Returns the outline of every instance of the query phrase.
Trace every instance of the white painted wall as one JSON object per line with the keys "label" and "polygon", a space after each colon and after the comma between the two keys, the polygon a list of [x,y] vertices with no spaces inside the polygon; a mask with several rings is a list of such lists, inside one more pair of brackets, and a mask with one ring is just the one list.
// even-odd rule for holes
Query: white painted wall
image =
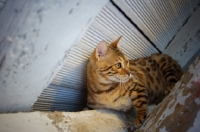
{"label": "white painted wall", "polygon": [[101,8],[109,1],[107,0],[69,0],[27,0],[8,0],[0,15],[0,112],[23,111],[29,110],[44,88],[47,87],[61,67],[64,59],[65,55],[73,44],[77,43]]}
{"label": "white painted wall", "polygon": [[191,64],[199,54],[200,52],[200,16],[199,18],[200,11],[200,7],[198,7],[193,13],[191,17],[189,18],[187,22],[180,30],[176,35],[169,45],[163,52],[164,53],[168,54],[178,61],[178,63],[182,66],[180,67],[184,67],[184,70],[187,70],[188,65],[189,66],[188,62]]}

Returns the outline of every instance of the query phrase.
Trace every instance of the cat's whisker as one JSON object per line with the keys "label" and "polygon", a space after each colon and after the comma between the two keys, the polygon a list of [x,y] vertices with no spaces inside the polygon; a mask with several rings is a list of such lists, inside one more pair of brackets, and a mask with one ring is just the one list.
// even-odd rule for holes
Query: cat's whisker
{"label": "cat's whisker", "polygon": [[124,82],[123,84],[122,84],[124,89],[126,89],[125,86]]}
{"label": "cat's whisker", "polygon": [[125,89],[125,84],[124,84],[122,79],[122,75],[120,75],[120,87],[123,89]]}
{"label": "cat's whisker", "polygon": [[120,77],[120,88],[122,88],[122,81]]}
{"label": "cat's whisker", "polygon": [[122,80],[121,76],[119,76],[120,82],[120,88],[124,88],[122,86]]}

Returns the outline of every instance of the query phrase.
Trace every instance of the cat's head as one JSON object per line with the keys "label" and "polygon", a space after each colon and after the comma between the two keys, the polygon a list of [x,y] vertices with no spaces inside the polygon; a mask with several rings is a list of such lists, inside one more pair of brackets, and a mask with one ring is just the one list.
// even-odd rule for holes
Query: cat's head
{"label": "cat's head", "polygon": [[98,74],[102,77],[113,82],[125,82],[129,80],[131,76],[131,74],[129,68],[129,61],[127,57],[124,54],[118,47],[118,43],[121,37],[119,37],[119,38],[110,44],[104,41],[100,42],[95,49],[93,54],[96,67],[98,71]]}

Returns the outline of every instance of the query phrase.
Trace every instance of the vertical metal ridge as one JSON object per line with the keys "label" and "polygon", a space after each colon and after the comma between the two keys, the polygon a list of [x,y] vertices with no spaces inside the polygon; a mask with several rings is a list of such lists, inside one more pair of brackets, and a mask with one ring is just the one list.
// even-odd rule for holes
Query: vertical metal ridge
{"label": "vertical metal ridge", "polygon": [[[108,9],[110,8],[105,7],[105,12],[106,10],[105,15],[108,14],[111,16],[106,16],[112,20],[112,18],[116,18],[115,20],[118,22],[112,21],[114,24],[114,28],[120,27],[119,30],[124,31],[122,33],[127,35],[125,39],[127,40],[125,41],[128,41],[129,38],[130,40],[133,39],[134,41],[132,42],[136,41],[140,43],[142,44],[140,45],[145,44],[143,41],[139,40],[137,36],[135,36],[133,32],[128,28],[127,29],[127,25],[126,25],[119,19],[117,19],[117,17],[112,13],[113,12]],[[128,39],[126,39],[127,37]]]}
{"label": "vertical metal ridge", "polygon": [[[113,32],[115,36],[121,36],[121,34],[118,29],[118,30],[113,27],[112,23],[111,25],[108,25],[103,23],[107,23],[107,21],[105,21],[105,20],[109,20],[108,23],[110,23],[110,20],[105,18],[106,17],[101,14],[101,11],[99,16],[97,16],[97,20],[99,22],[99,24],[101,24],[102,26],[106,27],[108,30],[110,30],[110,31],[115,31]],[[105,19],[105,20],[104,20]]]}
{"label": "vertical metal ridge", "polygon": [[[179,21],[177,19],[177,17],[174,17],[173,19],[173,10],[169,3],[167,2],[169,1],[157,1],[159,2],[152,1],[152,5],[165,25],[166,25],[166,27],[169,31],[171,39],[173,35],[173,34],[177,32],[180,25],[177,25],[179,24],[175,21]],[[162,13],[165,12],[167,13]]]}
{"label": "vertical metal ridge", "polygon": [[189,14],[192,13],[188,10],[186,9],[190,7],[188,5],[187,7],[187,3],[186,5],[184,1],[186,0],[173,0],[175,6],[178,14],[180,17],[182,21],[182,25],[187,18],[188,16],[189,18]]}
{"label": "vertical metal ridge", "polygon": [[[113,6],[115,6],[120,13],[122,13],[125,18],[139,31],[137,32],[141,32],[140,33],[153,47],[160,53],[161,53],[160,49],[153,43],[149,37],[149,36],[146,35],[143,31],[144,30],[141,30],[137,24],[133,21],[132,20],[130,17],[131,16],[128,16],[124,10],[119,7],[120,6],[116,4],[116,2],[113,2],[116,0],[112,0],[109,2],[111,2]],[[118,2],[121,3],[122,1],[119,2],[120,1],[116,1]]]}
{"label": "vertical metal ridge", "polygon": [[[78,79],[77,76],[73,75],[75,76],[71,75],[69,79],[65,80],[67,79],[63,79],[62,81],[67,81],[71,83],[77,82],[75,84],[78,82],[85,83],[87,81],[85,80],[80,79],[80,76]],[[57,78],[58,80],[62,79],[62,76],[59,76],[58,74]],[[55,78],[55,80],[56,80],[56,79]],[[78,84],[77,83],[77,85],[78,85]]]}
{"label": "vertical metal ridge", "polygon": [[[122,34],[126,34],[126,37],[124,38],[128,43],[128,40],[130,44],[131,42],[133,46],[135,42],[135,46],[138,43],[140,43],[140,46],[147,45],[142,41],[140,40],[142,39],[138,39],[138,35],[137,37],[128,27],[127,29],[127,25],[126,25],[116,17],[114,15],[107,7],[103,8],[105,9],[104,13],[107,17],[107,19],[105,20],[100,20],[103,21],[102,26],[105,26],[109,24],[105,22],[109,22],[110,27],[109,25],[108,29],[111,30],[113,30],[118,33],[118,37],[119,36],[119,32],[118,32],[115,30],[113,29],[117,29],[120,30]],[[120,25],[120,26],[117,25],[121,24]],[[119,24],[114,24],[117,23]],[[99,19],[101,19],[100,17]],[[110,21],[111,20],[113,21]]]}
{"label": "vertical metal ridge", "polygon": [[[159,23],[154,20],[153,18],[154,18],[152,14],[151,13],[151,12],[147,7],[145,3],[140,4],[140,2],[144,2],[142,1],[133,1],[125,0],[127,6],[133,10],[133,11],[141,21],[151,32],[154,36],[162,36],[162,33],[158,30],[162,28]],[[157,38],[160,43],[163,43],[161,42],[165,41],[165,37],[161,38]]]}
{"label": "vertical metal ridge", "polygon": [[81,110],[85,107],[86,103],[86,96],[87,96],[86,92],[78,90],[71,89],[67,89],[69,88],[53,85],[49,85],[41,94],[38,98],[37,100],[34,104],[32,108],[33,111],[56,111],[77,111]]}
{"label": "vertical metal ridge", "polygon": [[94,27],[91,25],[90,28],[91,29],[87,31],[89,32],[92,37],[93,33],[95,36],[99,36],[97,37],[102,40],[102,38],[105,38],[110,44],[112,41],[112,39],[108,36],[106,36]]}
{"label": "vertical metal ridge", "polygon": [[[140,8],[136,11],[141,10],[142,7],[144,10],[145,8],[144,12],[139,12],[142,13],[143,16],[145,16],[144,19],[146,23],[146,26],[149,26],[149,29],[155,33],[153,34],[156,34],[164,37],[161,38],[158,38],[158,41],[159,39],[162,43],[164,41],[165,43],[166,39],[166,36],[169,36],[166,34],[162,35],[164,34],[158,29],[161,29],[162,27],[159,22],[155,20],[155,16],[154,15],[151,11],[147,5],[144,1],[138,1],[139,8],[140,6],[141,8]],[[140,17],[141,19],[142,21],[142,17]]]}

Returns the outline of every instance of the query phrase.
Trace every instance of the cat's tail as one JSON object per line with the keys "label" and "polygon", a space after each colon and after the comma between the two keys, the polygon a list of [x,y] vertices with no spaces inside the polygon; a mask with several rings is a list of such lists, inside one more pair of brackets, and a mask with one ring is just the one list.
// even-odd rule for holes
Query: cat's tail
{"label": "cat's tail", "polygon": [[154,60],[154,61],[157,65],[157,66],[161,71],[163,76],[166,81],[169,91],[173,88],[176,83],[180,80],[183,74],[183,72],[179,64],[173,59],[169,55],[163,54],[152,54],[152,60]]}

